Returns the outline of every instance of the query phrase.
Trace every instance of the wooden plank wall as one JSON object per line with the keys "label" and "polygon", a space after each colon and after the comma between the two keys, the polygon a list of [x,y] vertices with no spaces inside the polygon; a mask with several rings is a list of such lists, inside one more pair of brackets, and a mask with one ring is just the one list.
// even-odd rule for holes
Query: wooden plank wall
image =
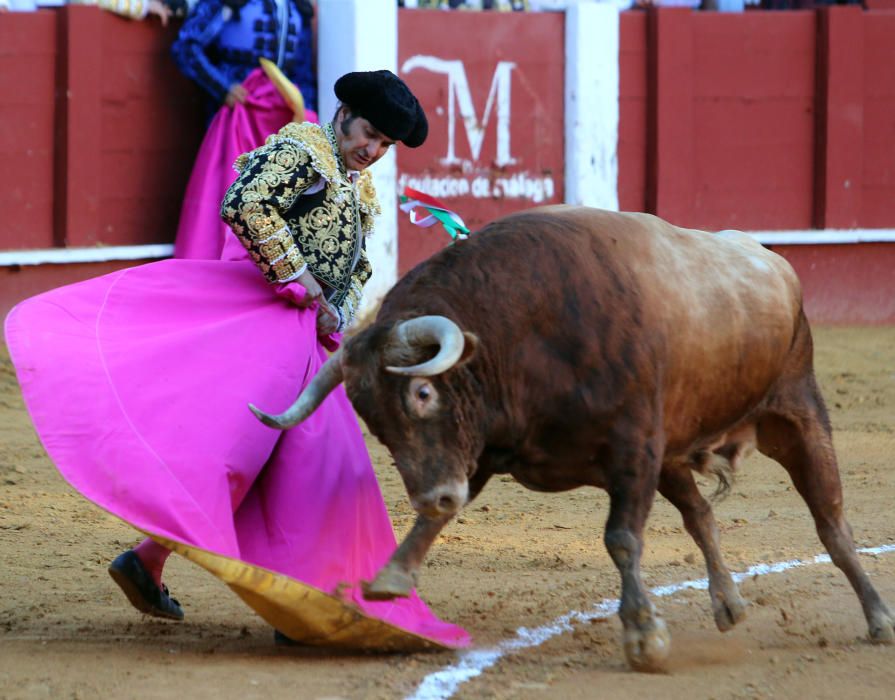
{"label": "wooden plank wall", "polygon": [[648,110],[649,100],[648,75],[649,47],[647,31],[647,12],[626,12],[621,15],[620,27],[619,106],[618,167],[618,184],[619,208],[624,211],[647,211]]}
{"label": "wooden plank wall", "polygon": [[157,22],[133,22],[90,6],[72,6],[29,13],[9,13],[0,18],[0,152],[5,166],[0,171],[0,206],[7,215],[0,233],[0,249],[38,249],[59,246],[127,245],[173,241],[186,182],[205,127],[198,90],[180,74],[168,53],[177,27],[161,28]]}
{"label": "wooden plank wall", "polygon": [[862,17],[863,36],[855,39],[864,39],[856,46],[863,46],[863,112],[861,116],[863,144],[863,170],[860,226],[880,228],[895,226],[895,117],[895,1],[892,6],[888,12],[864,13]]}
{"label": "wooden plank wall", "polygon": [[3,215],[3,224],[0,228],[0,249],[45,248],[53,246],[53,213],[54,209],[53,178],[54,115],[56,76],[57,29],[54,13],[48,10],[32,13],[5,13],[0,22],[0,163],[0,211]]}
{"label": "wooden plank wall", "polygon": [[862,10],[859,6],[834,6],[815,11],[715,13],[666,8],[621,14],[619,196],[621,209],[650,211],[682,225],[711,229],[775,230],[825,228],[895,228],[895,81],[895,12]]}
{"label": "wooden plank wall", "polygon": [[[846,6],[811,12],[700,13],[672,8],[621,14],[619,196],[622,209],[651,211],[683,224],[711,228],[778,229],[824,227],[895,227],[895,70],[895,14]],[[33,13],[7,13],[0,22],[0,151],[5,166],[0,173],[0,204],[7,220],[0,233],[0,249],[43,248],[55,245],[117,245],[172,241],[180,200],[204,126],[196,89],[180,76],[168,54],[177,26],[162,29],[156,22],[131,22],[92,7],[73,6]]]}
{"label": "wooden plank wall", "polygon": [[[667,8],[622,13],[620,65],[619,198],[621,209],[651,211],[681,224],[716,229],[895,228],[895,12],[836,5],[818,11],[713,13]],[[58,246],[127,245],[173,241],[183,191],[204,129],[198,90],[179,74],[168,52],[179,25],[162,28],[155,22],[131,22],[90,6],[70,6],[58,9],[0,15],[0,207],[0,250],[40,249]],[[793,262],[804,282],[809,315],[823,321],[895,322],[894,244],[837,246],[790,246],[777,249]],[[27,294],[132,263],[4,268],[0,272],[0,313]]]}

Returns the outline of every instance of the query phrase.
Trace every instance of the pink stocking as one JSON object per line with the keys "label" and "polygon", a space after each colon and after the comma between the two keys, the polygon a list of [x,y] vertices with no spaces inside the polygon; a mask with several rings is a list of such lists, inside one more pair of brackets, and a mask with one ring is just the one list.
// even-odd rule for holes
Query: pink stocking
{"label": "pink stocking", "polygon": [[171,551],[149,538],[147,538],[133,549],[140,560],[144,567],[150,574],[158,586],[161,587],[161,578],[164,565]]}

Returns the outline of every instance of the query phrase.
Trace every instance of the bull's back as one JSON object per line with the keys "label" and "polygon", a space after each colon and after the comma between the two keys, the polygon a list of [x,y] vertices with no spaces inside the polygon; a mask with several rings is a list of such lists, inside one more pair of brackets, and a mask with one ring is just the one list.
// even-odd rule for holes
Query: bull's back
{"label": "bull's back", "polygon": [[792,338],[800,304],[798,282],[785,260],[745,238],[681,229],[652,216],[559,205],[533,209],[491,223],[467,241],[444,250],[414,270],[396,287],[404,305],[416,306],[418,313],[444,313],[485,340],[492,365],[507,373],[519,404],[551,405],[569,415],[593,416],[618,405],[618,394],[638,388],[661,395],[669,444],[684,444],[716,422],[719,429],[761,397],[780,370]]}
{"label": "bull's back", "polygon": [[685,448],[701,435],[726,429],[765,396],[771,385],[783,370],[800,319],[801,293],[798,279],[788,263],[741,232],[710,233],[676,227],[651,215],[572,209],[565,213],[558,209],[555,214],[581,220],[589,234],[603,241],[606,252],[611,251],[620,267],[630,271],[629,303],[637,304],[642,313],[643,342],[660,343],[656,358],[661,364],[661,385],[666,434],[670,448]]}

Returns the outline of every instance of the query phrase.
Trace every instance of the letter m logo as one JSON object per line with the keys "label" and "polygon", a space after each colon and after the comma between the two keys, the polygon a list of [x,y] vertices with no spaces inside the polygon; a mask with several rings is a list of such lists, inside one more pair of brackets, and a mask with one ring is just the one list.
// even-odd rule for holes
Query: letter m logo
{"label": "letter m logo", "polygon": [[473,102],[463,62],[459,60],[446,60],[431,56],[416,55],[407,60],[401,68],[402,72],[407,73],[419,68],[448,76],[448,148],[446,156],[440,160],[445,165],[463,163],[456,155],[456,129],[458,112],[469,144],[473,162],[479,161],[486,128],[491,117],[492,111],[496,111],[497,145],[495,164],[500,167],[513,164],[517,161],[511,156],[510,135],[511,101],[511,76],[516,64],[508,61],[498,62],[491,84],[482,118],[478,119]]}

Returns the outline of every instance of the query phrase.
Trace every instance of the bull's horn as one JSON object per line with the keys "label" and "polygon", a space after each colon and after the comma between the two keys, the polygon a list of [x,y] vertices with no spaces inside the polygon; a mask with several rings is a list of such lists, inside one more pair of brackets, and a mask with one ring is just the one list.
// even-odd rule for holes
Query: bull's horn
{"label": "bull's horn", "polygon": [[330,392],[342,382],[343,377],[341,361],[341,347],[325,363],[289,409],[278,415],[267,414],[249,403],[250,410],[266,425],[283,430],[293,427],[308,418],[319,406]]}
{"label": "bull's horn", "polygon": [[433,376],[443,373],[455,365],[462,355],[465,341],[463,331],[451,320],[442,316],[424,316],[402,322],[393,331],[398,343],[411,346],[430,345],[438,345],[440,349],[436,356],[423,363],[405,367],[387,366],[386,371],[396,374],[415,376]]}

